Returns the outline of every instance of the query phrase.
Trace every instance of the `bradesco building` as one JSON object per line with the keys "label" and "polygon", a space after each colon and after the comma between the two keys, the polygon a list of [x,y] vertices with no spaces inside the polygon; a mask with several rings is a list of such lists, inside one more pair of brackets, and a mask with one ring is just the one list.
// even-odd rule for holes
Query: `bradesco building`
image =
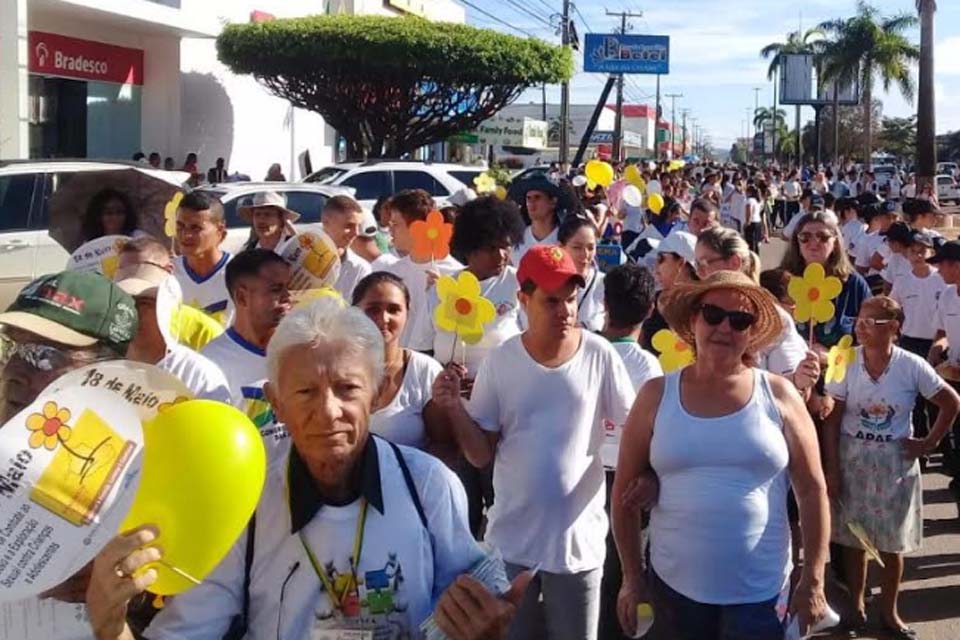
{"label": "bradesco building", "polygon": [[[20,112],[19,126],[12,132],[7,121],[0,135],[9,146],[11,135],[17,138],[18,151],[8,147],[6,157],[128,158],[143,147],[170,150],[179,148],[180,120],[180,48],[182,37],[214,38],[220,27],[213,20],[188,19],[177,0],[106,0],[2,0],[0,6],[0,69],[0,81],[5,93],[16,86],[20,105],[14,106],[1,97],[3,115]],[[13,24],[17,27],[15,37],[10,31]]]}

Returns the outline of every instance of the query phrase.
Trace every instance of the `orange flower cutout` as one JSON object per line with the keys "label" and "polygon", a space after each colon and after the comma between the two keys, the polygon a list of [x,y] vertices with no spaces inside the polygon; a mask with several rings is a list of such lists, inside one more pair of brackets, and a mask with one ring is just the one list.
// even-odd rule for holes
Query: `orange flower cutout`
{"label": "orange flower cutout", "polygon": [[49,401],[44,404],[41,413],[30,414],[27,418],[26,423],[27,429],[32,432],[28,441],[30,448],[38,448],[42,446],[51,451],[55,449],[59,443],[69,440],[71,433],[71,428],[66,424],[72,415],[68,409],[58,407],[57,402]]}
{"label": "orange flower cutout", "polygon": [[425,221],[416,221],[411,224],[410,228],[413,244],[410,255],[417,261],[422,261],[446,258],[450,253],[450,246],[453,230],[453,225],[445,222],[442,214],[438,211],[430,211]]}

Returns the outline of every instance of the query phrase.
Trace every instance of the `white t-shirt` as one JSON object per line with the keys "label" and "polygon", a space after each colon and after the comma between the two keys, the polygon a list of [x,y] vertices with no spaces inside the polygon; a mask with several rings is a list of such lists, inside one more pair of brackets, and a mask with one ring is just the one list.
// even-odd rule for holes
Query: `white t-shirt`
{"label": "white t-shirt", "polygon": [[[783,230],[783,235],[788,239],[792,238],[793,234],[805,212],[801,211],[801,212],[793,216],[787,225]],[[829,221],[834,225],[839,225],[839,220],[834,212],[825,209],[822,213],[824,218]]]}
{"label": "white t-shirt", "polygon": [[438,330],[433,322],[434,312],[439,303],[435,288],[431,290],[429,297],[430,326],[433,336],[433,348],[434,356],[437,360],[446,363],[452,358],[466,366],[469,378],[475,377],[481,363],[490,351],[521,332],[521,311],[517,295],[519,288],[515,267],[507,266],[500,275],[480,282],[482,296],[487,299],[494,305],[497,314],[494,320],[485,327],[482,339],[476,344],[471,345],[463,343],[452,333]]}
{"label": "white t-shirt", "polygon": [[603,420],[623,425],[635,395],[622,359],[604,338],[581,330],[581,344],[571,360],[550,369],[536,362],[528,353],[519,334],[491,352],[481,366],[467,410],[483,429],[501,435],[496,449],[493,478],[496,500],[489,515],[487,541],[500,549],[506,562],[532,567],[540,563],[544,571],[568,574],[600,568],[604,562],[607,519],[604,509],[605,480],[600,450],[604,440]]}
{"label": "white t-shirt", "polygon": [[806,357],[807,345],[803,338],[798,332],[795,324],[789,313],[778,305],[776,308],[783,327],[782,331],[777,340],[765,347],[758,355],[759,359],[758,367],[762,369],[778,375],[789,376],[796,370],[802,360]]}
{"label": "white t-shirt", "polygon": [[267,450],[268,462],[273,462],[282,458],[286,450],[288,434],[285,427],[277,423],[274,414],[263,388],[267,378],[267,364],[265,351],[250,343],[237,333],[232,326],[210,343],[200,352],[220,368],[226,377],[229,387],[232,405],[244,412],[259,430]]}
{"label": "white t-shirt", "polygon": [[731,218],[743,224],[747,221],[746,216],[747,198],[742,192],[735,191],[729,196],[730,214]]}
{"label": "white t-shirt", "polygon": [[789,180],[784,183],[783,188],[783,192],[787,199],[798,199],[801,194],[800,184],[794,180]]}
{"label": "white t-shirt", "polygon": [[762,221],[761,213],[762,209],[760,202],[755,198],[747,198],[746,207],[746,220],[752,224],[760,224]]}
{"label": "white t-shirt", "polygon": [[939,299],[947,286],[938,272],[934,269],[929,275],[923,278],[916,276],[911,271],[899,276],[895,279],[889,296],[899,303],[903,309],[905,319],[902,329],[903,335],[915,338],[931,340],[935,337],[937,326],[937,308]]}
{"label": "white t-shirt", "polygon": [[884,267],[881,271],[881,277],[887,282],[892,284],[898,279],[902,278],[911,272],[912,268],[909,261],[904,255],[895,253],[890,248],[885,241],[878,247],[877,251],[884,260]]}
{"label": "white t-shirt", "polygon": [[387,271],[389,266],[397,263],[402,258],[392,251],[382,254],[375,260],[371,264],[371,272],[382,271]]}
{"label": "white t-shirt", "polygon": [[[861,236],[858,244],[856,248],[855,262],[855,266],[859,268],[868,268],[874,254],[880,251],[881,247],[885,247],[885,238],[881,236],[879,231],[865,231]],[[879,273],[876,269],[870,268],[867,275],[875,275]]]}
{"label": "white t-shirt", "polygon": [[916,183],[909,183],[904,186],[902,190],[903,197],[907,199],[911,199],[916,197]]}
{"label": "white t-shirt", "polygon": [[213,400],[229,404],[231,403],[231,395],[226,377],[219,367],[209,359],[187,347],[179,344],[168,346],[166,355],[156,366],[180,379],[193,394],[195,398]]}
{"label": "white t-shirt", "polygon": [[357,284],[367,275],[372,271],[371,264],[353,251],[348,247],[341,259],[340,264],[340,273],[336,283],[335,288],[347,303],[351,305],[353,292]]}
{"label": "white t-shirt", "polygon": [[889,188],[888,196],[892,199],[899,199],[900,195],[901,195],[902,183],[899,178],[894,176],[890,180],[888,184]]}
{"label": "white t-shirt", "polygon": [[[376,446],[371,455],[364,451],[363,495],[369,499],[358,568],[350,566],[361,501],[340,507],[314,504],[322,499],[309,490],[289,489],[305,484],[288,473],[287,457],[270,469],[257,509],[253,559],[249,586],[250,606],[247,638],[268,639],[349,638],[420,638],[419,625],[429,616],[441,594],[484,555],[468,530],[466,495],[458,478],[438,460],[412,448],[401,448],[429,529],[423,525],[397,459],[388,442],[371,437]],[[242,612],[247,535],[245,531],[210,575],[200,585],[172,599],[154,619],[145,635],[152,640],[219,639],[226,633],[232,617]],[[336,587],[355,570],[360,583],[345,599],[359,609],[360,616],[345,618],[333,609],[307,554],[305,544],[323,568],[331,567]],[[336,631],[363,620],[365,633],[339,635]],[[365,471],[369,459],[380,461],[377,476]],[[290,495],[302,497],[295,520]],[[379,509],[368,495],[381,495]]]}
{"label": "white t-shirt", "polygon": [[523,241],[513,249],[512,262],[513,266],[519,267],[520,262],[525,254],[531,247],[539,245],[554,245],[558,244],[558,227],[555,227],[543,240],[538,240],[533,236],[532,227],[528,226],[525,230],[523,236]]}
{"label": "white t-shirt", "polygon": [[856,256],[856,248],[862,237],[866,231],[867,227],[863,222],[855,218],[845,222],[841,228],[841,232],[848,254]]}
{"label": "white t-shirt", "polygon": [[828,392],[837,399],[846,402],[841,427],[843,434],[867,441],[886,442],[908,438],[913,435],[912,412],[918,394],[928,399],[932,398],[945,384],[928,362],[922,358],[898,347],[894,347],[890,362],[886,370],[877,381],[873,380],[864,368],[862,347],[857,347],[855,360],[849,364],[844,381],[829,383],[826,387]]}
{"label": "white t-shirt", "polygon": [[937,305],[936,322],[937,329],[945,332],[948,343],[948,361],[954,365],[960,364],[960,296],[957,291],[957,285],[947,285],[941,295]]}
{"label": "white t-shirt", "polygon": [[426,271],[436,269],[440,274],[453,276],[464,267],[451,256],[433,262],[415,263],[409,255],[392,264],[386,266],[383,270],[394,274],[403,280],[410,292],[410,305],[407,322],[401,337],[401,346],[419,351],[429,351],[432,347],[432,341],[430,327],[432,323],[427,302],[428,286]]}
{"label": "white t-shirt", "polygon": [[587,285],[578,292],[578,320],[580,325],[593,332],[598,332],[603,329],[606,317],[604,298],[605,293],[604,280],[604,274],[594,267],[586,279]]}
{"label": "white t-shirt", "polygon": [[[613,347],[620,356],[628,372],[631,384],[636,393],[649,380],[664,374],[656,356],[642,348],[636,340],[628,339],[610,341]],[[601,457],[605,468],[615,470],[617,465],[620,442],[622,438],[623,424],[618,424],[610,420],[604,420],[604,427],[605,439],[601,451]]]}
{"label": "white t-shirt", "polygon": [[422,412],[432,397],[432,386],[435,379],[442,371],[441,365],[431,357],[415,351],[406,351],[409,357],[400,387],[390,403],[370,416],[370,431],[394,443],[424,449],[427,443]]}
{"label": "white t-shirt", "polygon": [[173,261],[173,274],[181,287],[183,303],[202,310],[216,318],[225,326],[229,324],[232,314],[230,308],[230,300],[225,281],[226,266],[232,257],[229,253],[223,252],[221,259],[210,274],[204,277],[200,276],[189,267],[184,256],[176,256]]}

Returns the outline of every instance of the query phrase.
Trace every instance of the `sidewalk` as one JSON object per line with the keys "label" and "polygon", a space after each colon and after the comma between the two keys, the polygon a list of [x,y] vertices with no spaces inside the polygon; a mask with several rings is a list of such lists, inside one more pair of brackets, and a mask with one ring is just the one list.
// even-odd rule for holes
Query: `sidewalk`
{"label": "sidewalk", "polygon": [[[919,640],[960,640],[960,522],[957,505],[947,487],[948,477],[940,473],[938,464],[933,461],[924,476],[924,543],[920,552],[907,556],[900,598],[901,617],[916,631]],[[860,638],[877,639],[887,638],[880,629],[879,614],[873,606],[868,605],[868,632]],[[839,611],[847,607],[844,596],[831,589],[828,593],[832,605]],[[878,595],[876,565],[872,565],[867,586],[874,585],[874,596]],[[838,638],[846,636],[826,635],[821,638]]]}

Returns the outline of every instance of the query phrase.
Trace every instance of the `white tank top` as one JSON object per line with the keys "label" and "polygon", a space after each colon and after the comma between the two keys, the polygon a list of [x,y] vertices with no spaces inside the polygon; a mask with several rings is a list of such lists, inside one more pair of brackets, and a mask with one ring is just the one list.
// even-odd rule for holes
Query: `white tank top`
{"label": "white tank top", "polygon": [[789,456],[781,417],[764,371],[753,369],[754,387],[750,400],[743,408],[720,418],[699,418],[687,413],[681,404],[679,386],[681,371],[668,374],[655,420],[651,448],[651,464],[660,481],[659,501],[650,514],[651,565],[661,579],[674,590],[697,602],[720,605],[762,602],[779,595],[791,570],[790,535],[786,506],[789,481],[787,472]]}

